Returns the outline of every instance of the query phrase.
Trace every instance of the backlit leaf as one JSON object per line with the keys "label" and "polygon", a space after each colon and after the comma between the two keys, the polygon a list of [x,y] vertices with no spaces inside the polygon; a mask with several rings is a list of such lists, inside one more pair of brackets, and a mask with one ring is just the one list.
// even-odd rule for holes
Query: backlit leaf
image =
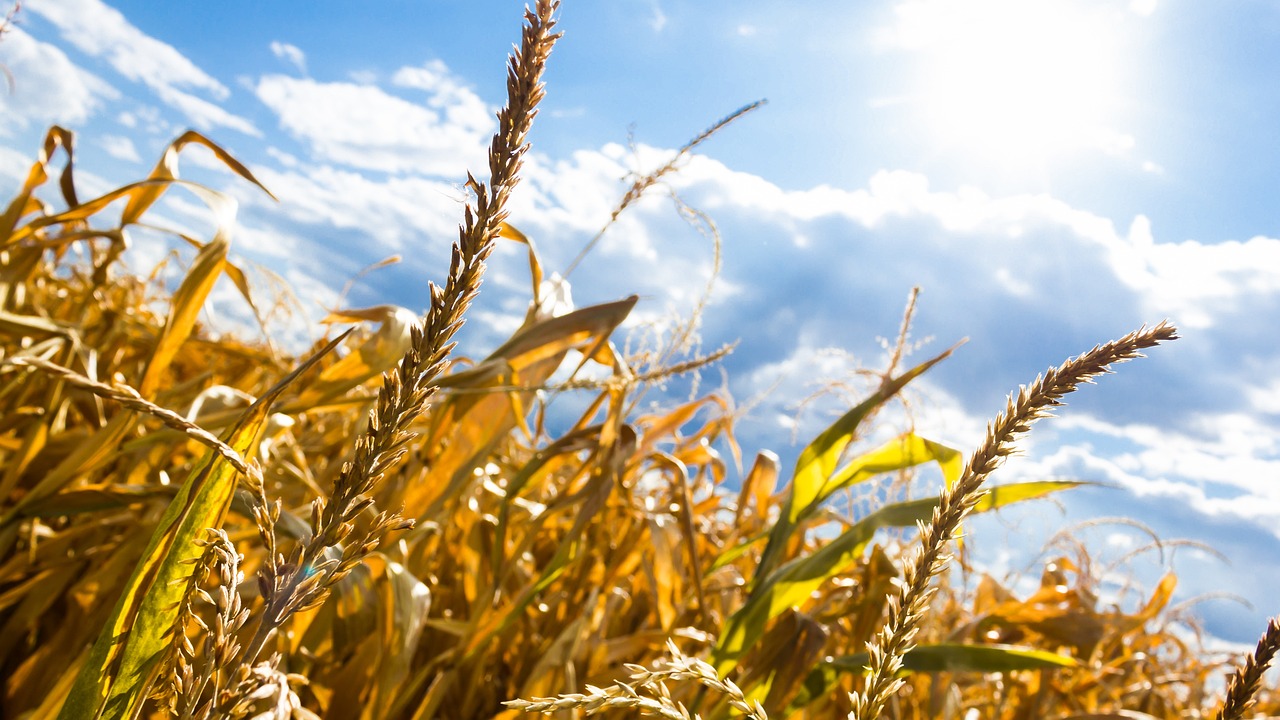
{"label": "backlit leaf", "polygon": [[[732,668],[738,659],[758,640],[768,621],[790,607],[800,605],[828,579],[840,573],[862,554],[877,529],[885,527],[914,527],[917,523],[929,521],[938,502],[937,497],[885,505],[860,520],[812,554],[787,563],[761,582],[742,607],[729,618],[713,654],[713,663],[722,674]],[[983,512],[1076,486],[1077,482],[1032,482],[1000,486],[973,511]]]}
{"label": "backlit leaf", "polygon": [[860,426],[871,414],[894,396],[910,382],[949,356],[955,348],[953,347],[933,358],[916,366],[899,376],[886,381],[873,395],[847,412],[819,435],[800,453],[782,512],[773,528],[752,582],[757,582],[772,571],[781,560],[783,551],[800,520],[816,510],[824,498],[823,489],[836,471],[841,457],[848,446],[857,436]]}
{"label": "backlit leaf", "polygon": [[[65,720],[88,718],[134,718],[147,694],[170,641],[182,596],[191,574],[191,561],[203,554],[197,539],[208,528],[220,528],[234,495],[238,473],[226,458],[210,450],[194,469],[164,513],[142,557],[79,674],[58,718]],[[254,403],[225,437],[224,442],[243,456],[251,452],[270,415],[271,405],[288,384],[336,346],[341,337],[308,360]]]}

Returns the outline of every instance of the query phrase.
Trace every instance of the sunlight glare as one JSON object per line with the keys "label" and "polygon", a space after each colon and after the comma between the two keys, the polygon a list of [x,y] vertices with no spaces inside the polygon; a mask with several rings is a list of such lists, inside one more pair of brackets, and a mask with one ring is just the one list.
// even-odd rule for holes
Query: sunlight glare
{"label": "sunlight glare", "polygon": [[968,2],[921,0],[899,6],[901,42],[923,52],[917,97],[939,141],[1009,164],[1033,161],[1039,163],[1085,147],[1119,155],[1132,146],[1132,138],[1110,128],[1117,95],[1117,54],[1111,26],[1077,0],[975,0]]}

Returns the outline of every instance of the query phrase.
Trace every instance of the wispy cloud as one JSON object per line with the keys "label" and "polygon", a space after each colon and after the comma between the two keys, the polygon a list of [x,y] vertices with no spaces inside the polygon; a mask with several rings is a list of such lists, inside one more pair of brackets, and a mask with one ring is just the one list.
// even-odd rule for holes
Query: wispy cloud
{"label": "wispy cloud", "polygon": [[300,235],[314,233],[316,228],[325,227],[345,231],[358,242],[361,258],[353,258],[352,262],[401,251],[411,242],[430,257],[442,258],[454,235],[463,197],[461,190],[451,183],[420,177],[393,177],[380,181],[360,173],[325,165],[306,165],[287,169],[255,168],[255,174],[281,199],[278,206],[251,192],[245,198],[248,203],[272,208],[275,220],[288,219],[293,227],[281,226],[281,230]]}
{"label": "wispy cloud", "polygon": [[219,105],[173,87],[156,88],[157,95],[163,102],[179,111],[199,129],[206,131],[219,127],[223,127],[255,137],[261,137],[262,133],[249,121],[228,111]]}
{"label": "wispy cloud", "polygon": [[98,0],[66,0],[57,2],[32,3],[25,8],[55,24],[65,41],[87,55],[103,59],[120,75],[132,81],[142,83],[157,93],[161,100],[182,112],[193,122],[202,127],[221,126],[255,135],[251,123],[191,94],[188,90],[204,91],[218,101],[226,100],[231,92],[226,86],[202,70],[173,46],[149,36],[130,23],[121,13]]}
{"label": "wispy cloud", "polygon": [[142,161],[132,141],[128,137],[113,135],[104,135],[99,138],[99,146],[110,156],[124,161],[136,163]]}
{"label": "wispy cloud", "polygon": [[102,79],[76,66],[61,49],[33,38],[21,29],[11,27],[0,47],[0,59],[15,79],[12,93],[0,92],[0,102],[8,122],[0,125],[0,135],[9,134],[4,126],[13,125],[24,127],[31,123],[45,124],[50,123],[75,124],[84,122],[107,100],[119,97],[119,92]]}
{"label": "wispy cloud", "polygon": [[649,4],[651,12],[649,22],[650,28],[656,33],[660,33],[666,28],[669,19],[658,0],[650,0]]}
{"label": "wispy cloud", "polygon": [[0,179],[6,188],[12,187],[16,188],[25,177],[32,162],[32,158],[14,149],[0,146]]}
{"label": "wispy cloud", "polygon": [[304,74],[306,73],[306,59],[305,54],[301,49],[294,45],[279,41],[271,41],[270,48],[273,54],[291,65]]}

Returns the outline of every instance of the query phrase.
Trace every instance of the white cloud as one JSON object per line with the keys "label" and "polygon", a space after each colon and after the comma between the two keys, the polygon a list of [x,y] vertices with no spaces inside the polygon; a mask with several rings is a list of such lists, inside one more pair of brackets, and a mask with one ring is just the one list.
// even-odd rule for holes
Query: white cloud
{"label": "white cloud", "polygon": [[656,33],[663,31],[668,23],[668,17],[657,0],[651,0],[651,14],[649,24],[652,30]]}
{"label": "white cloud", "polygon": [[32,163],[32,159],[20,152],[0,145],[0,179],[4,184],[4,192],[16,191],[20,184],[25,178]]}
{"label": "white cloud", "polygon": [[166,86],[157,88],[157,94],[162,101],[183,113],[198,129],[207,131],[217,127],[225,127],[255,137],[261,137],[262,133],[247,120],[225,110],[221,106],[175,88]]}
{"label": "white cloud", "polygon": [[130,23],[120,12],[98,0],[61,0],[57,2],[32,3],[27,9],[45,18],[58,27],[64,40],[86,54],[106,60],[120,76],[148,86],[166,103],[172,105],[200,127],[217,125],[254,135],[250,123],[180,89],[185,88],[207,92],[217,101],[225,100],[230,92],[226,86],[202,70],[173,46],[149,36]]}
{"label": "white cloud", "polygon": [[1251,389],[1248,397],[1251,407],[1256,411],[1273,414],[1280,412],[1280,378],[1266,380],[1259,386]]}
{"label": "white cloud", "polygon": [[118,11],[97,0],[61,0],[57,2],[31,3],[26,9],[47,19],[60,29],[63,39],[86,54],[106,59],[116,71],[128,79],[146,84],[152,88],[183,86],[206,90],[219,99],[225,99],[230,94],[226,87],[199,68],[172,46],[147,35],[133,25]]}
{"label": "white cloud", "polygon": [[296,46],[291,44],[273,40],[270,44],[270,48],[273,54],[278,58],[284,60],[302,73],[306,74],[306,57],[304,52]]}
{"label": "white cloud", "polygon": [[1191,240],[1174,243],[1158,243],[1153,240],[1149,219],[1140,216],[1134,219],[1127,238],[1109,238],[1105,240],[1113,249],[1113,266],[1118,278],[1139,292],[1150,307],[1175,315],[1187,328],[1208,328],[1227,315],[1234,314],[1254,300],[1280,295],[1280,240],[1258,236],[1243,242],[1233,241],[1206,244]]}
{"label": "white cloud", "polygon": [[266,148],[267,155],[276,160],[282,166],[290,169],[299,167],[301,161],[295,156],[289,153],[283,151],[273,146]]}
{"label": "white cloud", "polygon": [[279,205],[263,199],[258,192],[248,191],[246,201],[272,208],[272,214],[284,215],[293,221],[313,228],[326,226],[359,233],[362,252],[375,255],[403,250],[412,243],[418,247],[429,245],[435,249],[432,258],[448,256],[443,254],[455,237],[461,216],[463,193],[452,184],[419,177],[394,177],[381,182],[358,173],[327,166],[304,166],[284,171],[254,167],[254,173],[280,200]]}
{"label": "white cloud", "polygon": [[[1115,458],[1086,446],[1070,445],[1060,447],[1049,455],[1031,460],[1019,458],[1018,477],[1065,477],[1112,483],[1130,491],[1140,498],[1149,498],[1162,503],[1176,503],[1184,513],[1231,523],[1246,523],[1280,538],[1280,496],[1269,483],[1257,483],[1254,490],[1225,495],[1221,491],[1211,492],[1194,477],[1195,468],[1189,468],[1188,474],[1183,476],[1162,475],[1153,468],[1142,466],[1125,468],[1127,457]],[[1239,458],[1224,458],[1229,463],[1238,464]]]}
{"label": "white cloud", "polygon": [[603,226],[625,189],[622,181],[628,172],[623,160],[627,149],[611,144],[599,151],[576,151],[567,160],[553,161],[535,152],[525,158],[524,184],[512,198],[512,212],[515,217],[522,218],[549,233],[569,230],[593,233]]}
{"label": "white cloud", "polygon": [[[338,163],[361,169],[463,178],[467,169],[483,167],[488,138],[496,124],[471,92],[440,80],[441,103],[434,107],[415,104],[372,86],[341,82],[326,83],[271,74],[260,79],[255,90],[260,100],[278,114],[281,127],[310,146],[317,160],[327,163]],[[430,69],[419,68],[397,74],[401,82],[426,84]]]}
{"label": "white cloud", "polygon": [[1192,479],[1250,493],[1270,507],[1270,511],[1280,516],[1280,484],[1258,482],[1259,478],[1280,477],[1280,432],[1269,423],[1253,415],[1232,411],[1199,414],[1191,432],[1140,423],[1117,424],[1085,414],[1074,413],[1054,423],[1063,434],[1079,431],[1086,437],[1124,440],[1121,448],[1108,454],[1117,467],[1149,477],[1176,478],[1184,482]]}
{"label": "white cloud", "polygon": [[104,135],[99,140],[98,145],[111,157],[130,162],[140,162],[141,159],[132,141],[127,137],[111,135]]}
{"label": "white cloud", "polygon": [[441,110],[446,121],[475,131],[488,132],[493,125],[489,118],[496,112],[483,102],[479,96],[450,72],[442,61],[432,60],[421,66],[400,68],[391,78],[391,82],[397,86],[425,91],[427,95],[426,106]]}
{"label": "white cloud", "polygon": [[119,124],[130,129],[141,129],[150,134],[168,136],[174,134],[174,128],[164,120],[158,108],[150,106],[137,106],[130,110],[123,111],[118,114],[116,119]]}
{"label": "white cloud", "polygon": [[[85,121],[107,100],[119,97],[119,93],[102,79],[78,67],[58,47],[36,40],[19,28],[11,28],[0,45],[0,58],[14,79],[13,93],[0,92],[0,107],[4,108],[7,123],[25,127],[31,123],[75,125]],[[0,134],[8,133],[0,124]]]}
{"label": "white cloud", "polygon": [[[1006,265],[996,264],[992,281],[1015,295],[1025,295],[1025,287],[1045,287],[1036,281],[1047,274],[1070,270],[1059,265],[1059,260],[1046,254],[1030,255],[1018,248],[1028,246],[1031,231],[1065,233],[1083,252],[1077,259],[1081,264],[1096,256],[1118,284],[1132,292],[1149,317],[1170,317],[1187,328],[1207,328],[1243,311],[1251,303],[1268,297],[1280,301],[1280,240],[1265,237],[1209,243],[1186,240],[1179,242],[1156,242],[1147,217],[1135,217],[1127,234],[1121,234],[1110,220],[1070,206],[1047,195],[1019,195],[995,198],[969,186],[951,192],[931,190],[925,176],[903,171],[881,171],[871,178],[866,188],[851,191],[822,186],[800,191],[785,191],[755,175],[733,171],[714,161],[699,155],[673,181],[677,187],[695,190],[696,204],[710,211],[764,213],[783,225],[826,217],[846,217],[869,229],[878,229],[892,218],[930,217],[958,243],[961,237],[972,237],[990,248],[986,257],[1007,257],[1015,251],[1020,275]],[[989,263],[980,263],[983,275],[993,272]],[[1106,283],[1105,278],[1093,278],[1093,282]]]}

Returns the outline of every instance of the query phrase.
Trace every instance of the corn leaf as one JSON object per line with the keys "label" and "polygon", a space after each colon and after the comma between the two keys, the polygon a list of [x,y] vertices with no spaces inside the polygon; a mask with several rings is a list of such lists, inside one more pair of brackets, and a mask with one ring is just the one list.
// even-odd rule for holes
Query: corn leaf
{"label": "corn leaf", "polygon": [[929,519],[938,502],[935,498],[888,505],[862,519],[812,555],[796,559],[784,565],[759,585],[743,606],[729,618],[714,650],[712,663],[722,676],[735,666],[738,659],[761,637],[768,621],[793,605],[798,605],[831,576],[839,572],[861,553],[877,529],[890,526],[909,527]]}
{"label": "corn leaf", "polygon": [[390,717],[390,709],[399,688],[409,673],[431,603],[430,589],[400,564],[392,561],[380,553],[372,553],[366,560],[373,566],[381,565],[382,577],[377,580],[376,588],[379,594],[378,640],[379,656],[375,689],[376,702],[365,703],[364,718]]}
{"label": "corn leaf", "polygon": [[1092,484],[1085,481],[1055,480],[1033,481],[990,486],[974,506],[973,512],[982,512],[1003,507],[1020,501],[1038,498],[1052,493],[1077,487]]}
{"label": "corn leaf", "polygon": [[214,153],[218,159],[236,174],[257,186],[274,199],[274,195],[254,177],[248,169],[218,145],[196,131],[189,130],[168,145],[149,177],[154,182],[132,195],[122,214],[122,225],[136,222],[166,191],[171,181],[178,179],[178,159],[181,152],[186,146],[193,143],[202,145]]}
{"label": "corn leaf", "polygon": [[823,492],[836,470],[839,460],[849,443],[854,439],[861,424],[871,413],[882,405],[910,382],[931,368],[950,354],[949,350],[893,379],[871,397],[852,409],[825,430],[803,450],[797,462],[792,484],[792,492],[786,507],[786,515],[793,524],[816,503],[820,503],[824,496]]}
{"label": "corn leaf", "polygon": [[[952,643],[919,646],[907,652],[903,658],[903,673],[953,672],[1000,673],[1028,670],[1080,667],[1073,658],[1046,651],[1000,644],[983,645]],[[813,701],[830,695],[841,673],[863,674],[869,661],[869,654],[864,652],[835,658],[822,663],[811,671],[798,695],[790,707],[790,715],[799,712]]]}
{"label": "corn leaf", "polygon": [[[903,669],[908,672],[970,672],[989,673],[1044,669],[1078,667],[1079,663],[1070,657],[1051,652],[998,644],[988,645],[953,643],[943,643],[928,645],[921,645],[906,653],[903,659]],[[862,673],[869,662],[869,656],[866,652],[832,659],[829,664],[842,670]]]}
{"label": "corn leaf", "polygon": [[13,233],[21,217],[33,209],[32,193],[48,179],[48,166],[55,151],[60,147],[64,148],[67,155],[67,163],[61,177],[61,188],[69,206],[77,206],[73,183],[74,133],[55,125],[48,130],[36,161],[31,167],[20,191],[7,207],[0,219],[0,245],[6,245],[18,239],[13,237]]}
{"label": "corn leaf", "polygon": [[626,318],[638,299],[634,297],[584,308],[523,327],[475,367],[445,377],[439,385],[455,391],[432,407],[431,431],[424,436],[424,447],[439,448],[432,452],[433,473],[448,480],[439,487],[423,483],[405,487],[402,495],[394,499],[410,513],[429,518],[437,516],[474,478],[472,468],[483,465],[483,460],[510,430],[523,421],[529,401],[559,367],[570,350],[579,350],[584,356],[612,364],[613,354],[608,338]]}
{"label": "corn leaf", "polygon": [[[713,664],[722,675],[736,665],[737,660],[760,638],[767,622],[789,608],[800,604],[828,579],[840,573],[862,553],[877,529],[885,527],[913,527],[919,522],[929,522],[940,499],[928,498],[886,505],[857,522],[835,539],[810,555],[789,562],[765,579],[742,607],[729,618],[713,653]],[[1076,486],[1078,482],[1039,481],[1002,486],[986,495],[973,512],[983,512]]]}
{"label": "corn leaf", "polygon": [[[220,528],[236,489],[237,472],[226,459],[210,450],[196,466],[163,515],[147,547],[78,676],[58,718],[69,720],[88,718],[134,718],[145,699],[171,640],[180,601],[191,573],[190,562],[202,553],[197,537],[207,528]],[[225,443],[242,455],[250,453],[266,424],[273,402],[291,382],[339,343],[340,337],[307,361],[255,402],[224,438]]]}
{"label": "corn leaf", "polygon": [[798,459],[787,499],[780,515],[769,536],[769,540],[752,581],[753,585],[773,570],[781,560],[784,549],[801,518],[815,511],[823,499],[822,490],[836,470],[841,457],[848,445],[854,440],[863,421],[913,380],[947,357],[954,351],[954,347],[912,368],[898,377],[887,380],[877,392],[849,411],[825,430],[803,450]]}
{"label": "corn leaf", "polygon": [[948,488],[959,478],[963,468],[964,458],[959,451],[911,433],[906,433],[857,458],[843,467],[823,485],[815,502],[810,504],[807,515],[836,492],[879,475],[932,461],[937,463],[942,470]]}
{"label": "corn leaf", "polygon": [[217,226],[214,239],[198,252],[182,282],[172,296],[168,318],[151,359],[138,386],[139,392],[145,397],[150,397],[158,386],[182,343],[189,337],[205,301],[225,266],[230,243],[230,229],[234,223],[237,203],[229,196],[197,186],[190,186],[191,190],[201,197],[213,212]]}

